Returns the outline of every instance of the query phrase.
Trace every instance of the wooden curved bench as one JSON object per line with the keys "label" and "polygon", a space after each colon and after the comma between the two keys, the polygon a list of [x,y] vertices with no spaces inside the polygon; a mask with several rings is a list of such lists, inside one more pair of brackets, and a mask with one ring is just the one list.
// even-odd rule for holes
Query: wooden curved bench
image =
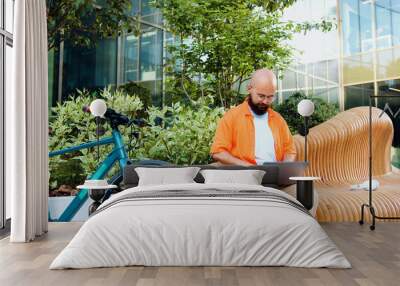
{"label": "wooden curved bench", "polygon": [[[309,166],[306,171],[306,176],[320,176],[322,180],[314,185],[320,199],[317,211],[317,219],[322,222],[358,221],[360,217],[360,204],[368,202],[368,191],[362,190],[350,191],[350,185],[363,182],[368,179],[369,145],[369,112],[368,107],[358,107],[343,112],[323,123],[310,129],[308,140],[308,156]],[[373,107],[372,112],[372,148],[373,152],[372,169],[373,177],[380,182],[380,187],[373,192],[373,202],[377,216],[400,216],[400,173],[392,172],[391,161],[391,144],[393,137],[393,126],[390,118],[385,113],[380,117],[382,110]],[[297,153],[297,160],[304,160],[304,137],[297,135],[294,136]],[[284,190],[295,194],[295,186],[290,186]],[[369,212],[366,217],[370,221]]]}

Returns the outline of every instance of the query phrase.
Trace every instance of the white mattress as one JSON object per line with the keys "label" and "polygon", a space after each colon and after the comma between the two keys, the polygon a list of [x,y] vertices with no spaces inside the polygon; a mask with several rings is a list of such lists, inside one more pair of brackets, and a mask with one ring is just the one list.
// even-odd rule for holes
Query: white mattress
{"label": "white mattress", "polygon": [[136,265],[155,266],[281,266],[349,268],[350,264],[313,217],[288,204],[254,198],[218,198],[208,197],[156,198],[136,200],[120,200],[136,192],[172,190],[204,190],[210,188],[221,190],[261,190],[286,197],[295,202],[294,198],[278,190],[260,186],[232,184],[182,184],[174,185],[136,187],[124,191],[112,197],[100,206],[100,212],[88,219],[72,240],[51,264],[50,269],[104,267]]}

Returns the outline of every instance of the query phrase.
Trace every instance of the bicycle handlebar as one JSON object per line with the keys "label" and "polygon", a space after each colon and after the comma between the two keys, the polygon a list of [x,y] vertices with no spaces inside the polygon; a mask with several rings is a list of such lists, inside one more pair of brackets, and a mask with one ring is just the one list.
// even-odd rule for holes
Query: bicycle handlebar
{"label": "bicycle handlebar", "polygon": [[[122,114],[117,112],[111,108],[107,108],[107,110],[103,117],[109,120],[111,127],[114,129],[121,125],[129,126],[132,124],[134,124],[140,127],[144,126],[146,122],[142,119],[135,119],[131,120],[126,116]],[[91,112],[89,106],[84,106],[82,109],[84,112],[89,113]]]}
{"label": "bicycle handlebar", "polygon": [[83,106],[82,109],[83,112],[87,113],[91,113],[90,108],[89,106]]}

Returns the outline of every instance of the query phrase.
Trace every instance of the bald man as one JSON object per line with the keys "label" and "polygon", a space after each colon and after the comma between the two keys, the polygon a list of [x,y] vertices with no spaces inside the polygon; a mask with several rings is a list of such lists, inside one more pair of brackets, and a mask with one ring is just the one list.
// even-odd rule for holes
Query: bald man
{"label": "bald man", "polygon": [[243,103],[233,108],[226,112],[219,122],[210,152],[214,160],[223,164],[249,166],[257,164],[260,165],[267,162],[294,161],[296,157],[296,152],[292,136],[286,122],[281,115],[272,109],[272,103],[274,100],[277,87],[277,80],[275,75],[271,70],[265,69],[261,69],[254,72],[247,87],[249,95]]}

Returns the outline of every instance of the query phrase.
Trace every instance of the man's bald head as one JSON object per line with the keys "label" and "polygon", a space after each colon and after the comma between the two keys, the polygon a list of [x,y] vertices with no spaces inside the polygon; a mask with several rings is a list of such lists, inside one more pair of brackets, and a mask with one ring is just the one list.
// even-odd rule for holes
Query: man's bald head
{"label": "man's bald head", "polygon": [[260,87],[275,88],[275,92],[276,90],[277,84],[277,80],[275,75],[271,70],[267,69],[260,69],[256,71],[255,71],[252,76],[249,84],[251,88],[252,87]]}
{"label": "man's bald head", "polygon": [[249,104],[253,111],[257,114],[262,114],[266,112],[273,102],[277,87],[277,80],[275,74],[271,70],[265,69],[259,69],[253,73],[250,82],[247,87],[249,94]]}

